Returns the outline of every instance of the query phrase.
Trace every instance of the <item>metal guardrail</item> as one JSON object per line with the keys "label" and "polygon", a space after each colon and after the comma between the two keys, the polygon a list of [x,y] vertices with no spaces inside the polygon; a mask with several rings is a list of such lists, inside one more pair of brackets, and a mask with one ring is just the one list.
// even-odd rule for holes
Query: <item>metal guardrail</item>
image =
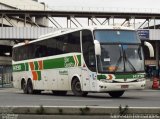
{"label": "metal guardrail", "polygon": [[59,6],[50,6],[49,5],[48,10],[63,11],[88,11],[86,12],[90,11],[94,12],[92,11],[105,12],[118,12],[116,13],[121,12],[126,12],[137,13],[135,12],[142,13],[160,13],[160,9],[148,8],[125,8],[109,7],[80,7],[74,6],[76,7],[72,6],[74,7]]}

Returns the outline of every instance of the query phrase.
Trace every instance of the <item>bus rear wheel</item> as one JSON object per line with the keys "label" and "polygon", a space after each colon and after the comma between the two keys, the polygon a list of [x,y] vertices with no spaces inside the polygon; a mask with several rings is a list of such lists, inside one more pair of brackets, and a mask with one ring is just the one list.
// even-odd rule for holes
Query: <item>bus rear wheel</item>
{"label": "bus rear wheel", "polygon": [[80,82],[78,78],[77,78],[73,79],[71,86],[72,90],[72,92],[75,94],[73,95],[80,96],[87,96],[88,92],[84,92],[81,90],[81,86]]}
{"label": "bus rear wheel", "polygon": [[23,81],[22,84],[22,89],[24,93],[24,94],[28,94],[27,85],[25,81]]}
{"label": "bus rear wheel", "polygon": [[33,89],[33,85],[31,80],[30,79],[27,83],[27,93],[30,94],[41,94],[41,91],[43,90],[35,90]]}
{"label": "bus rear wheel", "polygon": [[33,86],[31,81],[30,79],[27,83],[27,88],[28,94],[33,94],[34,93]]}
{"label": "bus rear wheel", "polygon": [[114,98],[118,98],[122,96],[123,95],[125,91],[111,91],[113,92],[109,92],[109,95]]}

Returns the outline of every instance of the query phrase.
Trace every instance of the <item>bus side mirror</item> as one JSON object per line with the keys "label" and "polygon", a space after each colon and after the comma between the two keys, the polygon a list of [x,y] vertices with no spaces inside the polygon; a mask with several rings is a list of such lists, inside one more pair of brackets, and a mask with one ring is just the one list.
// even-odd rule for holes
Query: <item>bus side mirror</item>
{"label": "bus side mirror", "polygon": [[94,40],[95,50],[95,54],[97,55],[101,55],[101,48],[100,44],[98,40]]}
{"label": "bus side mirror", "polygon": [[148,47],[150,55],[150,57],[154,57],[154,49],[151,43],[150,43],[146,41],[145,40],[144,45]]}

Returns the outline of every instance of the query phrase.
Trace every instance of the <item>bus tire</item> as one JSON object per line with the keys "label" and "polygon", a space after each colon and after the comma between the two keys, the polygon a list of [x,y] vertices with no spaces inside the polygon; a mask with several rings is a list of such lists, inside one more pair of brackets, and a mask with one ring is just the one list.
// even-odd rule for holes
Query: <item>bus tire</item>
{"label": "bus tire", "polygon": [[74,78],[71,84],[72,91],[74,95],[79,96],[87,96],[88,92],[84,92],[81,90],[81,86],[80,82],[78,78]]}
{"label": "bus tire", "polygon": [[113,92],[109,92],[109,95],[113,98],[117,98],[121,97],[124,93],[126,91],[111,91]]}
{"label": "bus tire", "polygon": [[52,91],[53,95],[60,96],[65,96],[67,93],[67,91]]}
{"label": "bus tire", "polygon": [[28,94],[26,81],[23,79],[21,83],[21,87],[24,93],[24,94]]}
{"label": "bus tire", "polygon": [[28,94],[33,94],[34,92],[33,88],[32,81],[29,79],[27,83],[27,88]]}

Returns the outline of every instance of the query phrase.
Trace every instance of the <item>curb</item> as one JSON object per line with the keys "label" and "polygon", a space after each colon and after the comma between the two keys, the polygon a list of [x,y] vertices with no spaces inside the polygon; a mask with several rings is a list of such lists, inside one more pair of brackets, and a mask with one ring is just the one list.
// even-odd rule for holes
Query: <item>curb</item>
{"label": "curb", "polygon": [[3,106],[5,107],[0,107],[0,114],[5,114],[3,113],[12,114],[41,114],[58,115],[63,115],[61,114],[68,115],[103,115],[120,114],[160,114],[160,107],[127,107],[129,106],[124,107],[118,106],[120,107],[110,107],[92,106],[58,106],[34,106],[30,107],[22,106],[11,106],[13,107],[7,106]]}

